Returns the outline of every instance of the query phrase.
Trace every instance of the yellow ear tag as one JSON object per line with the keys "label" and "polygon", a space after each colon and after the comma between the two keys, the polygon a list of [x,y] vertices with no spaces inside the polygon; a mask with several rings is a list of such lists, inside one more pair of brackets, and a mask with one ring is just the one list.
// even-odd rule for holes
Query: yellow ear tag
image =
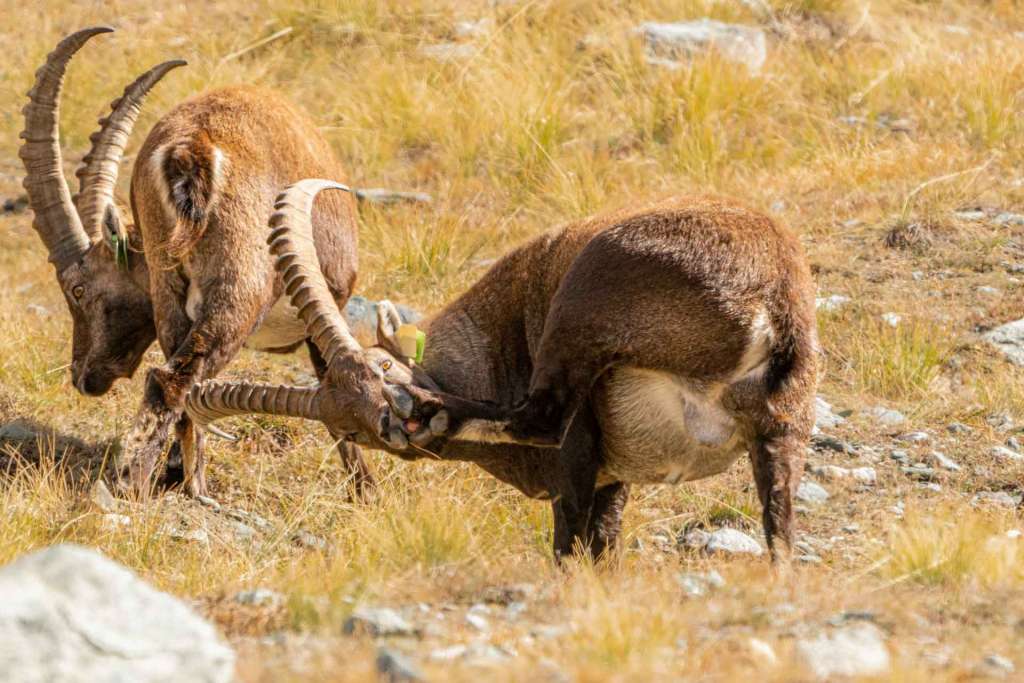
{"label": "yellow ear tag", "polygon": [[422,362],[425,345],[425,333],[419,330],[415,324],[402,324],[395,335],[402,354],[418,363]]}

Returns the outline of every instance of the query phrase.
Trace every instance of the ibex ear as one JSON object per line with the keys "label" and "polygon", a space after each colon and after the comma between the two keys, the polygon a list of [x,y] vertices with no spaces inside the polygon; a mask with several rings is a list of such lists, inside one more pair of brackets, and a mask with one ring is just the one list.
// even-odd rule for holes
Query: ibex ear
{"label": "ibex ear", "polygon": [[114,257],[116,265],[120,268],[128,268],[130,246],[128,233],[121,219],[120,213],[112,202],[104,210],[102,225],[104,242],[111,251]]}
{"label": "ibex ear", "polygon": [[398,329],[402,324],[402,320],[398,310],[394,304],[388,300],[382,300],[376,304],[377,322],[377,344],[383,348],[396,358],[404,358],[397,338]]}

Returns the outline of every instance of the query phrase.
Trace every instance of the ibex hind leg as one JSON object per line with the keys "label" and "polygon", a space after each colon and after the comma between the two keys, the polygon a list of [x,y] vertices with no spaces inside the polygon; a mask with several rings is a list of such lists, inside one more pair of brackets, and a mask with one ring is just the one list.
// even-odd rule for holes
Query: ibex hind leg
{"label": "ibex hind leg", "polygon": [[[340,441],[344,435],[331,433],[331,437],[338,440],[337,448],[342,465],[348,475],[352,478],[354,500],[366,502],[372,499],[376,491],[377,484],[375,476],[360,448],[356,444]],[[316,345],[310,340],[305,340],[317,378],[322,381],[326,373],[326,364]]]}
{"label": "ibex hind leg", "polygon": [[600,434],[595,414],[587,400],[579,409],[569,424],[558,452],[559,472],[553,503],[554,525],[553,549],[556,561],[560,561],[580,548],[584,552],[591,552],[590,536],[588,526],[595,503],[595,488],[600,452]]}

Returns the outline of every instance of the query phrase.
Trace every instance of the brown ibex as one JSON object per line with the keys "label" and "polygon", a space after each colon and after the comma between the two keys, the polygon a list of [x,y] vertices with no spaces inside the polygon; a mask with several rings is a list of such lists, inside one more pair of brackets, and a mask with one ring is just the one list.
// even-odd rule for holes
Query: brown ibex
{"label": "brown ibex", "polygon": [[[394,335],[395,316],[382,310],[379,346],[369,351],[390,381],[416,384],[433,391],[447,409],[434,415],[427,430],[412,420],[410,446],[397,452],[406,458],[429,453],[440,459],[470,461],[530,496],[553,499],[556,557],[572,551],[578,541],[597,557],[617,538],[629,485],[697,480],[721,472],[747,451],[763,509],[764,529],[773,558],[788,557],[793,513],[790,501],[802,473],[803,452],[812,427],[816,368],[816,334],[812,278],[798,241],[769,218],[722,199],[696,198],[665,201],[650,207],[591,219],[536,239],[504,256],[469,290],[425,323],[426,344],[421,363],[411,366]],[[345,187],[325,181],[304,181],[282,195],[269,240],[291,290],[299,291],[321,345],[343,332],[326,329],[337,316],[309,243],[308,196],[319,189]],[[323,386],[312,389],[210,381],[193,390],[188,408],[202,424],[232,413],[263,412],[321,420],[329,426],[346,417],[337,403],[330,368]]]}
{"label": "brown ibex", "polygon": [[[292,351],[307,337],[303,326],[286,306],[274,306],[282,291],[264,237],[271,201],[281,187],[309,175],[343,174],[328,144],[310,120],[272,91],[243,87],[214,90],[179,105],[156,124],[136,158],[130,196],[134,225],[124,220],[113,200],[118,168],[144,95],[166,72],[185,62],[171,61],[154,68],[128,87],[96,134],[79,176],[82,189],[73,203],[63,174],[59,141],[59,97],[68,60],[93,36],[113,29],[100,26],[76,32],[61,41],[38,72],[26,109],[21,154],[26,170],[25,186],[35,217],[33,225],[47,246],[74,321],[72,379],[82,393],[101,396],[117,378],[131,376],[155,338],[168,361],[148,373],[143,403],[125,443],[119,468],[142,493],[173,426],[181,453],[186,487],[192,494],[206,493],[201,438],[183,412],[185,394],[197,380],[215,376],[244,345],[271,351]],[[356,276],[356,222],[350,197],[337,195],[317,204],[313,220],[316,249],[328,265],[325,272],[334,301],[345,304]],[[350,430],[390,438],[389,408],[407,416],[416,402],[408,391],[386,387],[374,365],[362,359],[355,344],[352,353],[331,360],[350,369],[352,393],[347,404]],[[357,446],[340,442],[339,449],[361,493],[374,482]],[[317,374],[326,368],[315,345],[308,344]],[[343,388],[347,380],[339,375],[333,381]]]}

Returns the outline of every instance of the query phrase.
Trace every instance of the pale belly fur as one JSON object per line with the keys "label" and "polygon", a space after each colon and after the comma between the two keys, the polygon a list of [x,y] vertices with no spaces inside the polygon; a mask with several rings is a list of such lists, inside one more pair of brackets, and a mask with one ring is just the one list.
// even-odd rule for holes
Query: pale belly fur
{"label": "pale belly fur", "polygon": [[750,438],[749,426],[741,423],[722,406],[722,399],[728,388],[725,384],[698,386],[670,373],[632,368],[613,369],[604,380],[597,408],[602,430],[604,463],[598,477],[598,485],[619,481],[638,484],[675,483],[699,479],[721,473],[747,451]]}

